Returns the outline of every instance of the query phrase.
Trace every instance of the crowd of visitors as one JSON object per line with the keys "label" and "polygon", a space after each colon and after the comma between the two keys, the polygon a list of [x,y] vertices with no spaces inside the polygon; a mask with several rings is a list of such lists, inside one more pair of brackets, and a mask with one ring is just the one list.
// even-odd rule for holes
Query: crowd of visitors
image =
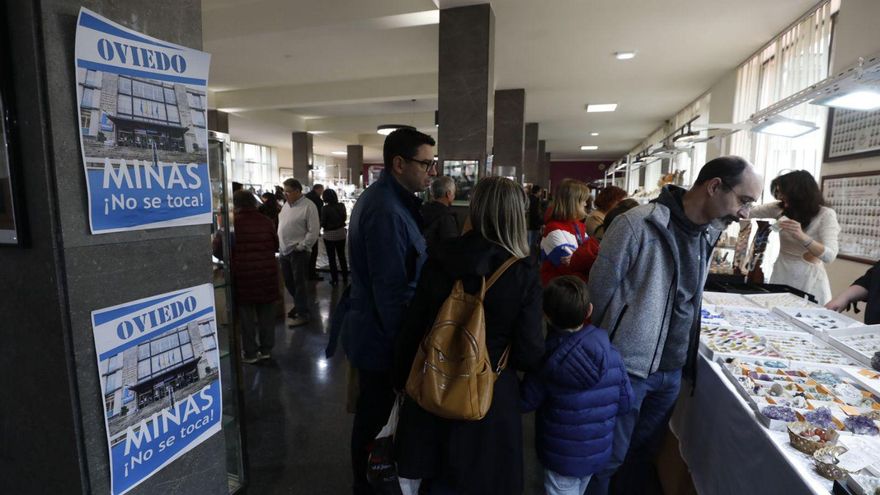
{"label": "crowd of visitors", "polygon": [[[278,298],[276,248],[285,285],[294,300],[291,327],[309,323],[310,309],[306,281],[318,279],[314,264],[322,228],[333,287],[342,279],[345,290],[334,312],[332,343],[339,334],[357,390],[350,446],[354,494],[372,494],[369,459],[372,442],[391,416],[397,418],[394,457],[402,494],[511,494],[523,492],[523,439],[520,414],[535,411],[535,449],[544,469],[544,488],[548,494],[646,493],[655,474],[652,466],[684,379],[694,384],[702,294],[712,250],[727,224],[752,216],[777,218],[782,247],[770,280],[812,293],[829,308],[842,311],[859,301],[868,301],[868,318],[877,322],[880,267],[876,266],[833,300],[824,266],[836,257],[839,229],[834,212],[825,206],[814,178],[804,171],[776,177],[771,186],[776,202],[756,207],[764,182],[747,161],[734,155],[711,160],[702,167],[690,190],[667,184],[657,199],[641,205],[616,186],[594,191],[584,182],[567,178],[556,185],[551,202],[537,184],[525,190],[509,178],[489,177],[476,182],[467,211],[454,207],[455,181],[438,175],[433,138],[413,129],[399,129],[385,138],[382,174],[358,199],[349,217],[335,190],[315,184],[307,194],[299,181],[290,178],[283,183],[283,206],[272,192],[264,194],[258,210],[253,193],[235,192],[235,233],[231,259],[236,284],[245,363],[270,358],[273,342],[271,309]],[[463,401],[490,400],[479,419],[465,420],[442,412],[407,392],[415,373],[428,373],[430,353],[439,354],[440,362],[458,363],[487,355],[487,363],[478,373],[491,375],[489,394],[475,388],[466,399],[452,394],[459,382],[473,377],[431,369],[433,398],[455,410]],[[434,328],[446,328],[456,309],[467,306],[470,316],[454,332],[476,332],[468,349],[450,349]]]}

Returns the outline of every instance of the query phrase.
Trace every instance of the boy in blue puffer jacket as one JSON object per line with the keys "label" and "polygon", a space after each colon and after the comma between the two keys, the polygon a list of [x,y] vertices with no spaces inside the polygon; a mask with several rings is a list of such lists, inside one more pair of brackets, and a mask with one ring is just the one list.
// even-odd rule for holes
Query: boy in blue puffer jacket
{"label": "boy in blue puffer jacket", "polygon": [[536,409],[536,445],[538,456],[545,469],[544,485],[548,495],[567,494],[583,495],[592,474],[602,469],[611,456],[614,426],[617,416],[629,413],[633,393],[621,356],[611,345],[606,331],[585,323],[592,311],[587,286],[580,278],[571,275],[554,278],[544,290],[543,309],[548,322],[544,362],[540,371],[526,376],[521,386],[521,410],[526,413]]}

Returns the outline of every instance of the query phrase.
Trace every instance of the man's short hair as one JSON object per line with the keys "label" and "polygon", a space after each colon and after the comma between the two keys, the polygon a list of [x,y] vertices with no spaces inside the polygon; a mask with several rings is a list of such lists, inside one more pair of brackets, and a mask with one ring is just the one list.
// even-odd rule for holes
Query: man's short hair
{"label": "man's short hair", "polygon": [[531,186],[530,190],[530,194],[536,195],[539,194],[542,189],[543,188],[539,185],[535,184]]}
{"label": "man's short hair", "polygon": [[290,188],[301,192],[303,189],[302,184],[297,180],[293,178],[289,178],[289,179],[284,180],[283,185]]}
{"label": "man's short hair", "polygon": [[318,183],[319,184],[314,184],[312,187],[312,191],[318,190],[319,189],[323,190],[324,188],[324,186],[323,185]]}
{"label": "man's short hair", "polygon": [[742,182],[743,171],[751,165],[747,160],[741,157],[732,155],[716,158],[708,162],[701,168],[697,178],[694,182],[694,185],[700,185],[714,178],[720,178],[725,185],[732,188]]}
{"label": "man's short hair", "polygon": [[253,193],[247,190],[241,189],[233,193],[233,207],[235,208],[256,207],[256,199]]}
{"label": "man's short hair", "polygon": [[411,159],[418,153],[418,148],[423,145],[436,146],[435,140],[430,136],[414,129],[400,128],[388,135],[384,142],[383,153],[384,167],[389,170],[392,165],[394,156],[399,156]]}
{"label": "man's short hair", "polygon": [[445,197],[447,193],[455,189],[455,182],[450,176],[439,176],[434,179],[431,184],[431,194],[434,199]]}
{"label": "man's short hair", "polygon": [[552,279],[543,291],[543,312],[554,326],[559,329],[570,329],[582,327],[590,309],[590,299],[588,287],[584,281],[573,275],[566,275]]}

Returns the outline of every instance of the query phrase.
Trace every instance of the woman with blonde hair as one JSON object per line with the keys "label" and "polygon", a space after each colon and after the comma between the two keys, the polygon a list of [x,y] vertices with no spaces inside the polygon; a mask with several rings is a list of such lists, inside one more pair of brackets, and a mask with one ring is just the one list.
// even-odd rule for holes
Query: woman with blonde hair
{"label": "woman with blonde hair", "polygon": [[394,378],[395,389],[404,390],[418,345],[432,325],[441,306],[449,295],[455,281],[461,280],[468,294],[480,290],[481,283],[512,257],[518,258],[487,291],[483,303],[485,315],[486,343],[492,368],[497,369],[504,353],[509,348],[507,363],[495,382],[492,403],[486,415],[478,421],[461,421],[442,418],[429,413],[407,396],[402,404],[396,433],[398,474],[410,488],[420,480],[430,484],[430,493],[518,494],[523,492],[523,449],[517,371],[536,370],[543,354],[542,313],[542,291],[529,250],[526,213],[528,201],[521,187],[511,180],[501,177],[489,177],[478,182],[472,194],[469,217],[472,229],[461,237],[440,242],[436,250],[430,251],[414,296],[407,311],[396,342]]}
{"label": "woman with blonde hair", "polygon": [[587,235],[583,220],[586,215],[586,206],[590,193],[587,183],[567,178],[558,186],[552,206],[552,214],[544,229],[544,235],[540,245],[542,262],[540,270],[542,284],[546,285],[554,278],[564,275],[574,275],[586,281],[593,262],[597,256],[599,245],[597,240]]}

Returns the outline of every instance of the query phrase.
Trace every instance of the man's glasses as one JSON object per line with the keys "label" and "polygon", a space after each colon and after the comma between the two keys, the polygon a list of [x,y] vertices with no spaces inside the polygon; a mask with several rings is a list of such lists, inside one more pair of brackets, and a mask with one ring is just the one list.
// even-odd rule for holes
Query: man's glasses
{"label": "man's glasses", "polygon": [[425,172],[426,172],[433,168],[437,166],[437,160],[420,160],[413,158],[408,158],[404,157],[404,159],[408,161],[413,162],[420,164]]}
{"label": "man's glasses", "polygon": [[[748,196],[737,195],[737,200],[741,209],[751,210],[754,207],[757,200]],[[733,188],[733,186],[729,185],[723,178],[719,178],[721,182],[725,189],[732,192],[736,193]]]}

